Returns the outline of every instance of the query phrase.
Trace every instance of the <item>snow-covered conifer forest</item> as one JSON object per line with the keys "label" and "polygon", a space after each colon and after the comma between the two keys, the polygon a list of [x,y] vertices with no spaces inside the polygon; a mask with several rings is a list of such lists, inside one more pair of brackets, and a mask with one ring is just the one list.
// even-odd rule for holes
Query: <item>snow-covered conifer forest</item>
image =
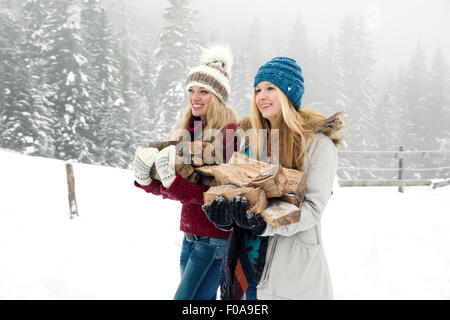
{"label": "snow-covered conifer forest", "polygon": [[[396,151],[401,147],[408,151],[450,151],[450,83],[448,26],[443,24],[443,18],[450,13],[449,1],[433,0],[422,4],[409,1],[398,1],[394,9],[383,1],[341,1],[338,9],[328,0],[317,1],[322,7],[319,13],[306,1],[280,1],[270,20],[267,13],[273,3],[259,0],[258,4],[195,0],[135,1],[115,0],[0,0],[0,148],[14,150],[24,154],[123,168],[129,167],[137,146],[146,145],[149,140],[164,140],[186,106],[186,96],[183,84],[189,69],[198,64],[201,50],[213,42],[229,44],[235,57],[232,70],[230,104],[241,117],[248,115],[254,74],[259,66],[272,57],[284,55],[295,58],[303,68],[306,91],[302,107],[312,107],[327,115],[343,110],[346,124],[344,150],[365,151]],[[339,176],[347,179],[360,177],[393,178],[399,160],[373,159],[363,164],[345,159],[340,162]],[[440,158],[412,160],[408,165],[422,170],[405,171],[405,178],[445,178],[450,176],[448,155]],[[430,24],[434,27],[433,39],[416,32]],[[388,170],[352,170],[352,167],[382,167]]]}
{"label": "snow-covered conifer forest", "polygon": [[[214,43],[230,45],[234,57],[229,104],[241,118],[249,115],[253,78],[259,66],[275,56],[290,56],[301,65],[306,80],[302,108],[313,108],[328,116],[342,110],[345,123],[344,142],[339,155],[338,177],[322,221],[324,246],[337,299],[450,299],[450,215],[450,36],[450,0],[226,0],[0,0],[0,299],[172,299],[180,280],[179,257],[183,233],[179,230],[181,203],[148,194],[133,186],[134,176],[130,166],[137,147],[165,140],[187,104],[184,82],[190,69],[199,64],[201,50]],[[398,182],[402,179],[443,180],[438,188],[420,185],[398,192],[397,186],[345,188],[343,182],[363,182],[367,180]],[[73,163],[73,187],[78,215],[72,215],[67,195],[67,162]],[[401,149],[407,152],[387,158],[382,156]]]}

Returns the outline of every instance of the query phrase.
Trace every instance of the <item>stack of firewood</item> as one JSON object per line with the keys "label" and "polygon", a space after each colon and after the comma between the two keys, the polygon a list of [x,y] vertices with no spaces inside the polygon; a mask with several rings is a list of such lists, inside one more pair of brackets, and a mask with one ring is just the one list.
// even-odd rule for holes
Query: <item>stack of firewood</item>
{"label": "stack of firewood", "polygon": [[[214,150],[208,142],[191,142],[191,145],[180,149],[189,151],[185,154],[181,151],[176,155],[179,157],[176,166],[177,172],[190,181],[211,186],[209,190],[204,193],[204,202],[209,205],[219,194],[230,200],[237,195],[246,197],[248,204],[248,209],[256,214],[260,214],[266,222],[274,226],[280,226],[298,222],[300,218],[300,211],[306,189],[306,179],[304,173],[297,170],[284,168],[280,166],[256,160],[235,151],[228,163],[220,164],[213,164]],[[171,144],[175,145],[178,142],[151,142],[149,146],[161,149]],[[187,164],[181,159],[186,159],[191,156],[191,163]],[[158,179],[157,174],[153,171],[153,177]],[[194,145],[199,143],[202,145]]]}

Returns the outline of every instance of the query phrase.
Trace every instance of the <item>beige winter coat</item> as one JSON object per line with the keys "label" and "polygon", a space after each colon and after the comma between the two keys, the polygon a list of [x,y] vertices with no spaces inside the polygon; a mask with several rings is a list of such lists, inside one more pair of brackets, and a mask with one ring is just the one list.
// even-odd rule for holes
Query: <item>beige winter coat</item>
{"label": "beige winter coat", "polygon": [[307,188],[304,201],[301,210],[300,222],[286,226],[274,227],[268,224],[263,236],[269,236],[266,262],[262,277],[257,290],[257,299],[333,299],[332,284],[323,247],[321,233],[321,219],[330,196],[337,169],[337,150],[335,145],[329,137],[322,133],[318,133],[315,140],[309,142],[307,148],[305,168],[307,179]]}

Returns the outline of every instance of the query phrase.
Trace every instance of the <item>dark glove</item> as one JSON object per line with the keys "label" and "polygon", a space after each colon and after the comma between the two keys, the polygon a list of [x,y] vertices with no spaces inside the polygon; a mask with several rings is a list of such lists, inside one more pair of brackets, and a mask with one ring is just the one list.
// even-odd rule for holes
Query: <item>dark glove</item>
{"label": "dark glove", "polygon": [[217,227],[224,230],[231,230],[233,221],[229,209],[230,202],[224,197],[220,195],[215,198],[209,206],[205,204],[202,208],[206,215],[209,220]]}
{"label": "dark glove", "polygon": [[230,208],[231,214],[235,223],[240,227],[244,229],[248,229],[257,235],[261,235],[265,230],[267,225],[260,215],[256,215],[252,212],[247,210],[247,200],[245,197],[237,196],[231,201]]}

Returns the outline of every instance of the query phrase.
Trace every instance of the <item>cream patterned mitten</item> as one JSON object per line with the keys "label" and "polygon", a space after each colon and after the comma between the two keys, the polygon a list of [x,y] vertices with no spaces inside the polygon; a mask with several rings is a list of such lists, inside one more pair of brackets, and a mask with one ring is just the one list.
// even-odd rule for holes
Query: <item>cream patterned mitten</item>
{"label": "cream patterned mitten", "polygon": [[152,181],[150,174],[151,169],[155,161],[156,157],[158,153],[158,148],[146,148],[138,147],[136,151],[135,156],[132,167],[134,171],[134,175],[136,182],[143,186],[149,185]]}
{"label": "cream patterned mitten", "polygon": [[172,145],[167,147],[163,149],[157,154],[155,162],[156,169],[163,185],[166,188],[168,188],[176,178],[176,171],[175,167],[176,161],[176,147]]}

